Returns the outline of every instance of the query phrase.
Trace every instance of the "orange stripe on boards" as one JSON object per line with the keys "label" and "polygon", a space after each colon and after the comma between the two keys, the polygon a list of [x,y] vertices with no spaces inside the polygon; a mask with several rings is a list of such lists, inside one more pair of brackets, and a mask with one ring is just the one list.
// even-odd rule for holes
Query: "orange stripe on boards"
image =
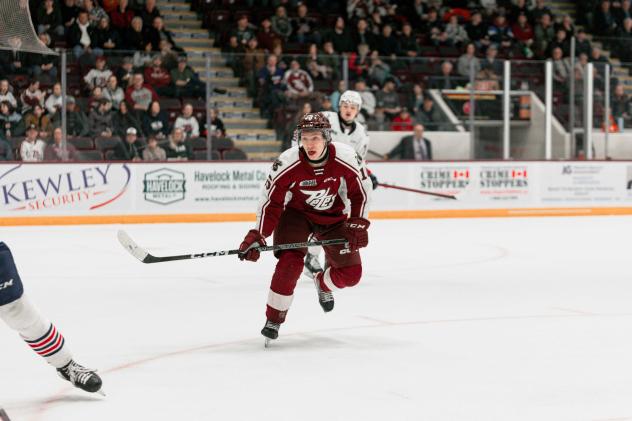
{"label": "orange stripe on boards", "polygon": [[[256,221],[255,214],[247,213],[231,213],[227,214],[181,214],[153,215],[67,216],[0,217],[0,226],[31,226],[54,225],[126,224],[169,223],[241,222],[252,222]],[[421,210],[399,211],[375,211],[370,213],[370,219],[415,219],[438,218],[471,218],[494,217],[535,217],[558,216],[588,216],[611,215],[632,215],[632,207],[615,207],[611,208],[535,208],[513,209],[477,209],[455,210]]]}

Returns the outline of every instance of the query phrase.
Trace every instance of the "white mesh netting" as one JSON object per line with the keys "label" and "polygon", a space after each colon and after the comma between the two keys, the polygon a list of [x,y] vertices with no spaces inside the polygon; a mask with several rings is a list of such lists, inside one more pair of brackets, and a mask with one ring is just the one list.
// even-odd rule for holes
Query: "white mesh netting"
{"label": "white mesh netting", "polygon": [[58,54],[50,49],[40,41],[33,26],[30,15],[28,0],[0,0],[0,49],[21,51],[45,54]]}

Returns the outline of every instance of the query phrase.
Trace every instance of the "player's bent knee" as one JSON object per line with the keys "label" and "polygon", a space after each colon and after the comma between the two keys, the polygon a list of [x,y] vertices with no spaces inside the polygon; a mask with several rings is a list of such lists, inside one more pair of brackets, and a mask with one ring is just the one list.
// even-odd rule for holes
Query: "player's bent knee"
{"label": "player's bent knee", "polygon": [[362,273],[362,265],[354,265],[350,266],[336,269],[337,273],[337,277],[341,280],[345,287],[352,287],[356,285],[360,282]]}

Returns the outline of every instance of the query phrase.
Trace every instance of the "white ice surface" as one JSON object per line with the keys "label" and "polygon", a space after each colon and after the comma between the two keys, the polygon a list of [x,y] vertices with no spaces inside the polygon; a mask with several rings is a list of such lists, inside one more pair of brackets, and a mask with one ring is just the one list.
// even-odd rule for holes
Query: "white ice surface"
{"label": "white ice surface", "polygon": [[[257,264],[239,262],[236,257],[217,257],[190,261],[143,265],[125,252],[116,241],[117,226],[0,228],[0,239],[11,246],[28,294],[46,316],[55,322],[80,363],[101,370],[106,399],[70,388],[11,331],[0,322],[0,403],[13,421],[230,420],[282,421],[385,420],[632,420],[632,219],[624,217],[564,218],[373,221],[370,246],[363,251],[364,275],[359,286],[337,293],[335,311],[324,315],[318,304],[313,284],[301,279],[279,339],[267,350],[259,333],[264,323],[265,302],[275,259],[267,252]],[[157,255],[218,250],[236,247],[249,227],[247,223],[218,224],[129,225],[124,227],[137,242]]]}

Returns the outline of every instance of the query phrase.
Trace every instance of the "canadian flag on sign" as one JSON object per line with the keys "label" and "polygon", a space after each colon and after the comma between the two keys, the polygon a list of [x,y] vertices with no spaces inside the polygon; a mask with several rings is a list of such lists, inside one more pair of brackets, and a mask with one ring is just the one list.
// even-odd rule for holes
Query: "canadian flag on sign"
{"label": "canadian flag on sign", "polygon": [[453,177],[456,179],[461,178],[465,178],[469,179],[469,170],[455,170],[453,174]]}
{"label": "canadian flag on sign", "polygon": [[527,171],[526,169],[520,170],[514,170],[516,169],[512,170],[512,178],[526,178],[527,176]]}

